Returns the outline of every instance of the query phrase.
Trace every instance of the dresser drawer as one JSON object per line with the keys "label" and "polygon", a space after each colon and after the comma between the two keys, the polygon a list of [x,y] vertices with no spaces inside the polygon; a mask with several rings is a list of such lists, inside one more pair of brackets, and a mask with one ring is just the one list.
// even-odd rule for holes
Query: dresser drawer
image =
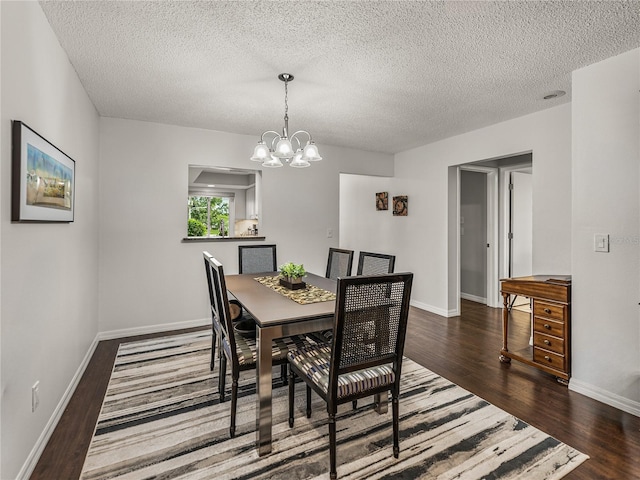
{"label": "dresser drawer", "polygon": [[534,317],[534,332],[538,332],[558,337],[563,338],[565,337],[564,332],[564,323],[537,317]]}
{"label": "dresser drawer", "polygon": [[564,340],[561,338],[537,332],[534,332],[534,338],[533,343],[535,347],[539,347],[559,354],[564,356],[565,350]]}
{"label": "dresser drawer", "polygon": [[545,365],[558,370],[565,371],[565,357],[557,354],[534,347],[533,352],[534,362]]}
{"label": "dresser drawer", "polygon": [[563,305],[548,303],[540,301],[534,301],[534,316],[540,316],[560,321],[564,321],[565,315],[565,306]]}

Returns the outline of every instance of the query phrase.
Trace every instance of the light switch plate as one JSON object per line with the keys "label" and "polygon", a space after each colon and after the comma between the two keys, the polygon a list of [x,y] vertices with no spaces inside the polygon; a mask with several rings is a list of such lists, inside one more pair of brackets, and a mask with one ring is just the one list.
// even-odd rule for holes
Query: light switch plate
{"label": "light switch plate", "polygon": [[609,253],[609,234],[594,234],[594,251],[596,252]]}

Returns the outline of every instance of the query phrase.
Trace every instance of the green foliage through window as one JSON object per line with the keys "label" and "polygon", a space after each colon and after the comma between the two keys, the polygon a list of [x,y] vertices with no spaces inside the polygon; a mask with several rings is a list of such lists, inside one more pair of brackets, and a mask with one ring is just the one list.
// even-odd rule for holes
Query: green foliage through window
{"label": "green foliage through window", "polygon": [[194,218],[190,218],[188,221],[188,237],[196,236],[194,237],[202,236],[206,235],[207,228],[205,224],[198,220]]}
{"label": "green foliage through window", "polygon": [[[210,235],[215,236],[228,234],[230,228],[229,223],[229,199],[222,197],[194,196],[190,196],[188,206],[189,215],[188,220],[188,236],[206,236]],[[220,232],[221,221],[224,221],[225,232]],[[203,229],[196,224],[202,224]]]}

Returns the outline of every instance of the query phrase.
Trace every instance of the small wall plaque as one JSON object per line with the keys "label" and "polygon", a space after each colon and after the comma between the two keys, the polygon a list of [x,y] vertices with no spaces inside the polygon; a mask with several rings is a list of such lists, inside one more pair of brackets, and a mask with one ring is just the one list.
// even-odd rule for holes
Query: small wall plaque
{"label": "small wall plaque", "polygon": [[408,216],[408,196],[393,196],[393,216]]}
{"label": "small wall plaque", "polygon": [[376,210],[380,211],[381,210],[388,210],[388,192],[378,192],[380,193],[376,193]]}

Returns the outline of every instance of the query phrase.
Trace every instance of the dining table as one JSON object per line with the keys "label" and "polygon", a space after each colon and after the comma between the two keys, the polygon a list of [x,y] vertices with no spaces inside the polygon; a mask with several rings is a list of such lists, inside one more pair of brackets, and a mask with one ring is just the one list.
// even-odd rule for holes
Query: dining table
{"label": "dining table", "polygon": [[[261,277],[278,277],[278,272],[266,272],[247,274],[225,275],[227,289],[249,314],[255,319],[257,344],[256,386],[257,390],[256,445],[260,456],[271,452],[272,444],[272,340],[287,336],[305,334],[334,328],[335,299],[303,304],[299,303],[258,281]],[[335,294],[337,281],[307,272],[304,280],[306,284]],[[387,396],[377,396],[375,404],[378,412],[383,413],[387,408]]]}
{"label": "dining table", "polygon": [[[271,404],[273,364],[271,356],[271,344],[274,339],[294,335],[298,335],[332,329],[336,304],[335,299],[303,304],[298,303],[284,295],[258,281],[267,277],[277,277],[279,272],[266,272],[234,275],[225,275],[227,290],[255,320],[258,351],[256,370],[257,409],[256,414],[256,445],[259,456],[271,453],[272,409]],[[335,294],[337,281],[307,272],[304,280],[306,284]],[[379,414],[387,411],[387,394],[378,394],[375,399],[374,405]]]}
{"label": "dining table", "polygon": [[[272,341],[277,338],[314,332],[332,328],[335,309],[335,300],[304,304],[298,303],[259,282],[256,278],[278,276],[277,271],[260,273],[229,275],[225,276],[227,289],[249,314],[255,319],[257,344],[256,386],[257,392],[256,443],[259,455],[270,454],[272,441]],[[336,289],[336,281],[307,272],[304,282],[334,293]]]}

